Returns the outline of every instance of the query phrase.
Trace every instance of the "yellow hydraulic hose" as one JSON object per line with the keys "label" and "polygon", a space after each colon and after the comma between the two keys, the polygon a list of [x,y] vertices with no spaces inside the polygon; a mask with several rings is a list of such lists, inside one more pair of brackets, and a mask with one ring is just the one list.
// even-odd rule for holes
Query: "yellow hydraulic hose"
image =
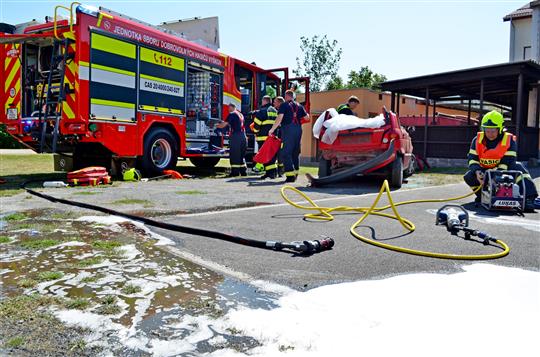
{"label": "yellow hydraulic hose", "polygon": [[[415,225],[409,220],[401,216],[397,210],[397,206],[416,203],[437,202],[447,202],[462,199],[470,196],[477,192],[481,187],[477,187],[471,193],[461,196],[442,199],[427,199],[411,200],[394,203],[390,191],[389,185],[387,180],[385,180],[373,204],[369,207],[355,207],[347,206],[325,207],[318,206],[313,200],[304,193],[293,187],[284,185],[281,189],[281,195],[286,202],[295,207],[303,210],[316,211],[316,213],[308,213],[304,215],[305,218],[310,219],[330,221],[334,219],[332,212],[353,212],[364,213],[351,227],[350,231],[353,236],[362,241],[379,247],[399,252],[416,255],[445,259],[468,260],[483,260],[500,258],[509,254],[510,250],[507,244],[497,238],[494,242],[500,246],[503,250],[497,253],[480,255],[462,255],[432,252],[412,249],[392,245],[367,238],[357,233],[355,229],[371,214],[393,219],[398,220],[403,227],[411,232],[416,229]],[[286,191],[292,191],[303,197],[311,206],[302,205],[293,201],[287,197]],[[389,204],[381,207],[377,207],[378,202],[384,193],[388,196]],[[393,209],[394,215],[380,212],[389,208]]]}

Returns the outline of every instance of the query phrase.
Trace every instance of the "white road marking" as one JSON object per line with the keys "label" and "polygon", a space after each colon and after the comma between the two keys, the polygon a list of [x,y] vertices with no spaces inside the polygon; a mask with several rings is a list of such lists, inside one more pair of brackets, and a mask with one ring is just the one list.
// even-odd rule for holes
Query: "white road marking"
{"label": "white road marking", "polygon": [[[219,214],[252,210],[271,208],[289,206],[291,206],[287,203],[280,203],[278,204],[273,204],[250,207],[237,208],[224,210],[212,211],[204,212],[181,215],[178,217],[192,217],[212,215]],[[363,194],[342,196],[336,197],[331,197],[312,200],[316,203],[337,200],[343,200],[358,197],[362,197],[375,196],[379,193],[377,192]],[[396,191],[392,191],[392,196],[396,194],[405,193],[421,190],[430,189],[440,189],[446,187],[458,185],[466,185],[461,183],[457,183],[455,184],[449,184],[438,186],[421,187],[402,190]],[[302,204],[309,203],[306,201],[299,201],[296,203]]]}

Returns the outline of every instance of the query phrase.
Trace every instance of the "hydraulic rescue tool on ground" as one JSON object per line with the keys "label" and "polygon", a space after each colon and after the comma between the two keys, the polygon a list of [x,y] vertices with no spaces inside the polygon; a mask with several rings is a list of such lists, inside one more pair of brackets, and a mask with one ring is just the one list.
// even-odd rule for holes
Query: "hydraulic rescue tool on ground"
{"label": "hydraulic rescue tool on ground", "polygon": [[469,214],[462,206],[456,205],[445,205],[438,210],[436,214],[436,225],[444,225],[451,234],[457,236],[460,231],[465,232],[465,239],[471,239],[472,236],[477,236],[483,240],[483,244],[487,245],[491,242],[497,242],[497,239],[485,232],[472,229],[468,227],[469,221]]}

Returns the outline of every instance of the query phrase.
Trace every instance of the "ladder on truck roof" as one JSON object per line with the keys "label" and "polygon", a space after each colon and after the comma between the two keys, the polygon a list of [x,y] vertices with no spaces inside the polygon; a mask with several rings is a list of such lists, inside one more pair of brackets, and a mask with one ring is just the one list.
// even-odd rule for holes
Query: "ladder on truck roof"
{"label": "ladder on truck roof", "polygon": [[[39,95],[39,111],[38,115],[39,127],[41,129],[39,153],[47,152],[56,153],[59,131],[59,125],[62,117],[63,103],[66,99],[66,95],[71,93],[70,87],[65,85],[65,73],[68,62],[74,60],[74,53],[69,51],[70,44],[76,40],[73,31],[73,7],[81,3],[73,2],[69,8],[59,5],[55,7],[53,30],[55,38],[53,42],[53,47],[51,55],[50,69],[48,75],[46,90],[45,103],[43,103],[43,96],[41,92]],[[63,33],[61,38],[57,32],[58,22],[58,9],[64,9],[70,12],[69,31]],[[48,133],[49,125],[49,115],[52,111],[53,116],[52,133]],[[60,79],[59,85],[53,85],[53,81],[55,74],[59,75]],[[54,70],[58,67],[58,71]],[[56,96],[56,89],[58,92]]]}

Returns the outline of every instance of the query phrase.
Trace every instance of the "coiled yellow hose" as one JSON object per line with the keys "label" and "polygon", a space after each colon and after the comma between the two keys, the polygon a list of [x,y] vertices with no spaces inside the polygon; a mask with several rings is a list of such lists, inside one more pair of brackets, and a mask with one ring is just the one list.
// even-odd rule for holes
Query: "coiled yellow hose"
{"label": "coiled yellow hose", "polygon": [[[356,232],[356,228],[371,214],[393,219],[398,220],[403,227],[412,233],[416,228],[413,222],[401,216],[397,210],[396,206],[418,203],[435,202],[439,203],[458,200],[468,197],[480,190],[480,186],[474,189],[474,191],[468,194],[460,196],[442,199],[427,199],[411,200],[394,203],[391,194],[390,188],[387,180],[385,180],[373,204],[369,207],[354,207],[348,206],[322,207],[316,204],[309,196],[295,188],[290,186],[283,186],[281,189],[281,195],[286,202],[299,209],[311,211],[316,211],[316,213],[308,213],[304,215],[305,218],[310,219],[330,221],[334,219],[333,212],[356,212],[364,214],[350,227],[350,232],[353,236],[362,241],[379,247],[399,252],[416,255],[437,258],[463,260],[484,260],[500,258],[509,254],[510,250],[507,244],[498,239],[493,241],[502,248],[502,252],[480,255],[463,255],[433,252],[411,249],[380,242],[363,236]],[[293,191],[305,199],[311,206],[302,205],[291,200],[287,196],[286,191]],[[376,207],[384,192],[387,196],[390,204],[380,207]],[[389,208],[393,209],[394,215],[381,212]]]}

